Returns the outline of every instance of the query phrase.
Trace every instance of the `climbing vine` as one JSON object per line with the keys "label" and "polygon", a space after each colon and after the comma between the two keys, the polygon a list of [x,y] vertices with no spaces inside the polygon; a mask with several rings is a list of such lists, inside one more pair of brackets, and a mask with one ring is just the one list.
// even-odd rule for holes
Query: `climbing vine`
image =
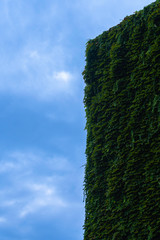
{"label": "climbing vine", "polygon": [[101,35],[92,40],[88,41],[86,49],[86,65],[83,73],[85,84],[85,92],[84,101],[87,121],[86,124],[87,135],[86,154],[87,160],[85,168],[84,190],[86,195],[85,202],[84,240],[160,240],[160,193],[160,1],[158,0],[142,10],[126,17],[121,23],[105,32]]}

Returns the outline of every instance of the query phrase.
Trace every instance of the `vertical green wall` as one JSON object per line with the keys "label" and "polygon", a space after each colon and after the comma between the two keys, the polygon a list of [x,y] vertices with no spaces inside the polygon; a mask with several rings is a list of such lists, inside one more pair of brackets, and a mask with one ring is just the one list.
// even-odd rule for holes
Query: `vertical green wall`
{"label": "vertical green wall", "polygon": [[118,25],[110,29],[94,39],[89,41],[86,48],[86,65],[83,74],[85,82],[85,95],[84,100],[87,123],[86,121],[87,139],[86,154],[87,160],[85,170],[84,190],[85,192],[85,207],[84,240],[160,240],[160,1],[156,1],[133,15],[127,17]]}

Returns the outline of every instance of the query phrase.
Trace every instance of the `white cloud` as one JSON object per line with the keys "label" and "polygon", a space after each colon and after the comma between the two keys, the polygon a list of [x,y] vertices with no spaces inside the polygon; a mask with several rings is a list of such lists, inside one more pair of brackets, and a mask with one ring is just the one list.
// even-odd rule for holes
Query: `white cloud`
{"label": "white cloud", "polygon": [[0,211],[2,208],[5,213],[4,218],[0,217],[0,222],[5,222],[5,216],[12,221],[13,216],[14,216],[15,221],[29,217],[31,215],[39,216],[45,214],[48,216],[56,216],[63,211],[67,209],[75,208],[79,209],[78,203],[74,199],[73,195],[75,190],[71,193],[71,188],[75,189],[74,188],[75,181],[73,177],[77,178],[74,167],[72,166],[66,158],[59,156],[48,156],[43,153],[24,152],[16,151],[9,154],[6,154],[0,161],[0,181],[2,184],[0,194],[1,202]]}
{"label": "white cloud", "polygon": [[39,11],[34,8],[37,1],[19,1],[17,0],[13,1],[7,0],[0,2],[0,12],[2,11],[3,15],[0,19],[1,29],[3,36],[1,39],[1,56],[0,63],[1,67],[0,72],[0,92],[7,94],[11,94],[30,97],[45,101],[49,101],[57,98],[61,99],[69,96],[73,97],[77,78],[73,70],[68,66],[68,62],[72,54],[70,50],[65,47],[65,41],[67,33],[65,29],[62,31],[57,27],[59,23],[62,25],[61,8],[56,2],[49,1],[48,3],[42,2]]}
{"label": "white cloud", "polygon": [[64,85],[64,83],[68,83],[72,78],[72,75],[68,72],[62,71],[60,72],[55,72],[53,76],[53,79],[57,79],[55,80],[62,82]]}
{"label": "white cloud", "polygon": [[8,220],[4,217],[1,217],[0,215],[0,225],[2,223],[6,223],[7,221]]}
{"label": "white cloud", "polygon": [[58,195],[56,191],[52,186],[48,186],[47,184],[31,183],[32,184],[28,185],[28,188],[32,194],[32,197],[33,199],[29,201],[24,205],[20,211],[20,217],[25,217],[29,214],[33,214],[37,213],[43,209],[49,209],[53,214],[58,209],[66,208],[68,204],[60,197]]}
{"label": "white cloud", "polygon": [[0,173],[7,172],[11,171],[12,169],[16,168],[15,164],[11,162],[6,162],[8,163],[3,163],[3,164],[0,169]]}
{"label": "white cloud", "polygon": [[40,51],[36,49],[31,50],[27,48],[28,49],[22,49],[21,52],[15,55],[11,61],[11,58],[1,61],[2,66],[2,70],[0,72],[2,76],[0,82],[0,91],[3,92],[21,95],[24,96],[24,95],[33,97],[42,100],[51,100],[55,98],[60,97],[63,93],[63,97],[70,95],[73,96],[76,78],[75,74],[68,71],[62,69],[64,64],[63,63],[63,49],[59,46],[53,48],[52,52],[47,52],[50,50],[43,46],[44,49]]}

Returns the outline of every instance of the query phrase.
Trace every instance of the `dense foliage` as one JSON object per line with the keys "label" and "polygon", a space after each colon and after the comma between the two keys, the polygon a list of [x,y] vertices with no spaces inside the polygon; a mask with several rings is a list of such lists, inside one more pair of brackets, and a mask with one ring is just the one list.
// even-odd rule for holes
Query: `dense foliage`
{"label": "dense foliage", "polygon": [[86,51],[86,65],[83,74],[86,85],[84,101],[85,105],[87,122],[86,121],[87,136],[85,176],[84,184],[85,198],[85,207],[84,240],[160,240],[160,1],[156,1],[140,11],[128,16],[118,25],[105,32],[93,40],[88,41]]}

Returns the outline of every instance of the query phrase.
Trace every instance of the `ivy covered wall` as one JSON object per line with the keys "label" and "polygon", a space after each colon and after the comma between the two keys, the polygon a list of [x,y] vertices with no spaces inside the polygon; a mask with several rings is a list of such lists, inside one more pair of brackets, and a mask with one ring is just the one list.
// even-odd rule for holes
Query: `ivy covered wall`
{"label": "ivy covered wall", "polygon": [[85,209],[84,240],[160,240],[160,1],[158,0],[132,16],[127,16],[120,24],[110,29],[99,36],[92,40],[88,41],[86,49],[86,65],[83,74],[86,85],[84,101],[86,113],[87,144],[86,149],[87,162],[85,168],[85,178],[84,182],[85,200]]}

